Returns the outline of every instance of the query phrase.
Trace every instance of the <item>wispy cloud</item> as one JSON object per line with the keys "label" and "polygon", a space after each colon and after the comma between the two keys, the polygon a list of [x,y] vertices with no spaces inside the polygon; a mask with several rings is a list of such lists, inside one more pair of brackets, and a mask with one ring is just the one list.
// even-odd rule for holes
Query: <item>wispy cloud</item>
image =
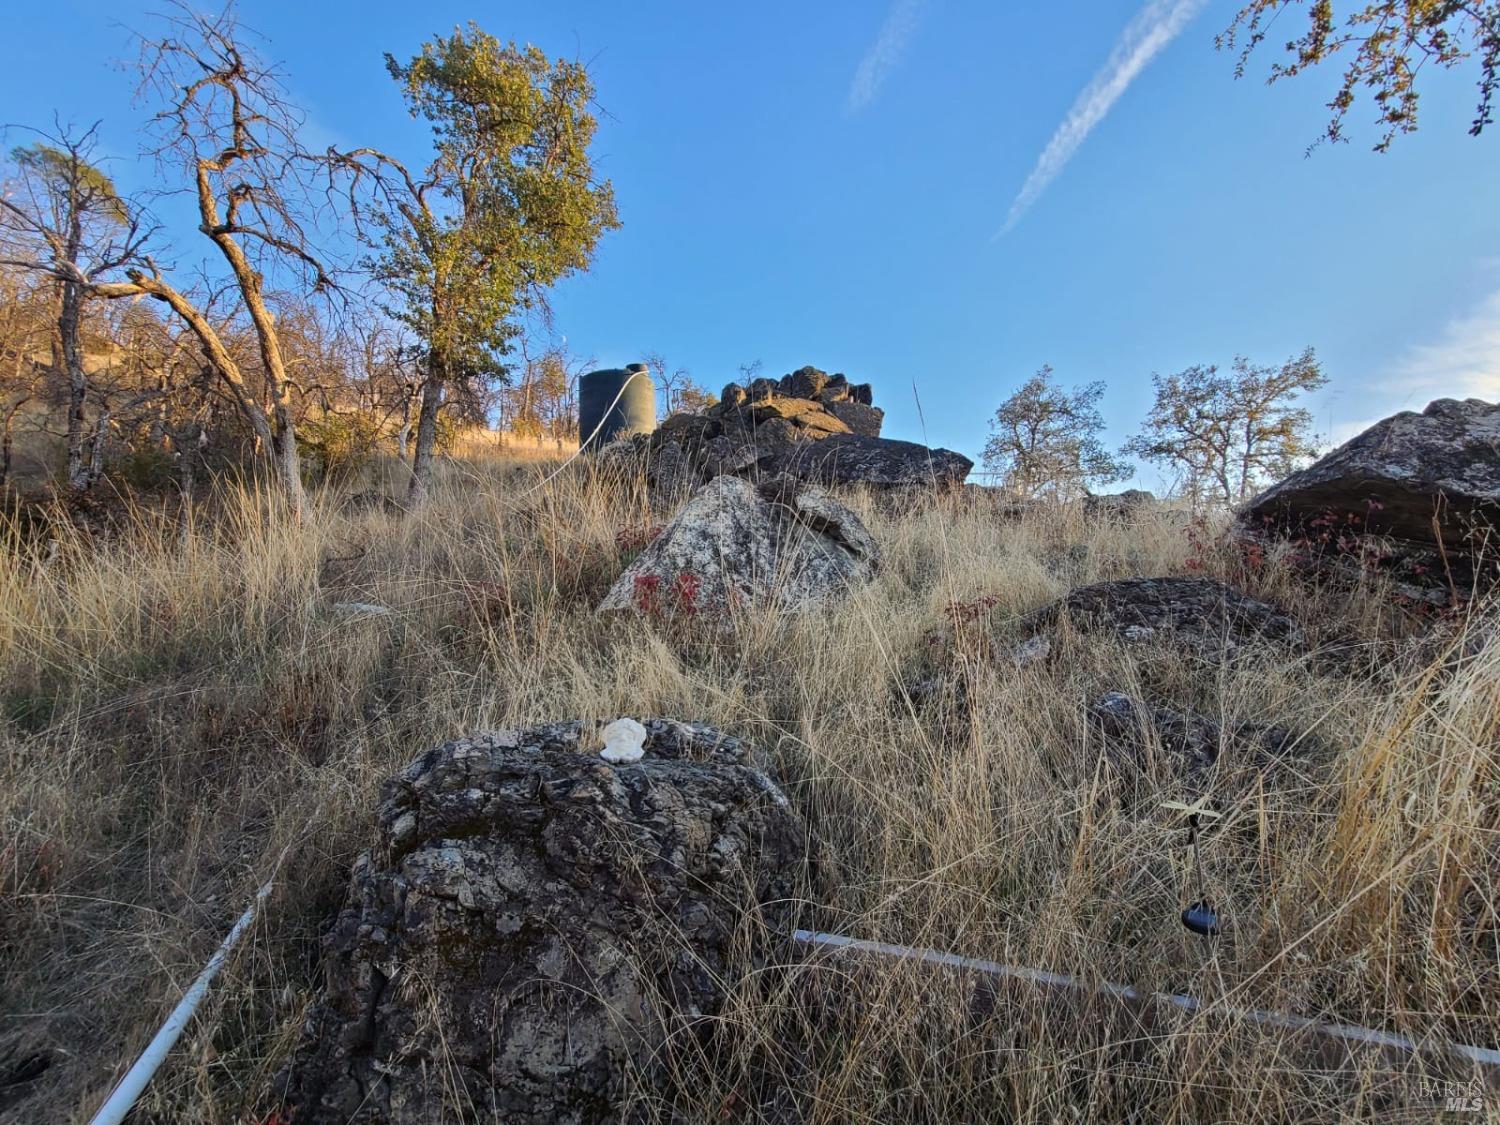
{"label": "wispy cloud", "polygon": [[1490,294],[1469,311],[1450,320],[1434,342],[1413,346],[1393,364],[1380,386],[1385,391],[1413,393],[1418,399],[1423,396],[1500,398],[1500,290]]}
{"label": "wispy cloud", "polygon": [[849,90],[847,104],[850,112],[857,112],[872,102],[901,57],[916,30],[927,0],[893,0],[890,8],[875,41],[860,61]]}
{"label": "wispy cloud", "polygon": [[1173,40],[1205,5],[1207,0],[1149,0],[1122,33],[1105,65],[1098,71],[1077,97],[1063,122],[1055,132],[1011,206],[1006,222],[996,237],[1008,233],[1062,171],[1090,133],[1097,126],[1136,77]]}
{"label": "wispy cloud", "polygon": [[1434,397],[1477,397],[1492,401],[1500,400],[1500,291],[1494,291],[1465,312],[1449,320],[1432,342],[1413,345],[1369,379],[1358,392],[1360,414],[1369,416],[1334,422],[1328,438],[1336,446],[1364,431],[1380,419],[1400,410],[1424,408]]}

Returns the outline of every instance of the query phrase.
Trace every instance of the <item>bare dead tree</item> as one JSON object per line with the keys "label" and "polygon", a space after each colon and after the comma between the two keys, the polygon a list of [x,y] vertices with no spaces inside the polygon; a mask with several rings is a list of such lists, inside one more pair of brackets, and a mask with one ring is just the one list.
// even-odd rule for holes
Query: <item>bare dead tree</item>
{"label": "bare dead tree", "polygon": [[276,72],[247,48],[231,7],[219,15],[202,15],[179,5],[161,35],[142,41],[142,92],[163,106],[153,119],[157,159],[188,174],[200,221],[199,230],[211,240],[230,272],[254,331],[264,395],[258,394],[209,321],[185,294],[167,282],[154,263],[131,274],[129,286],[111,288],[109,296],[144,294],[166,303],[198,337],[204,352],[269,456],[296,519],[304,507],[293,400],[294,383],[268,296],[268,275],[313,295],[332,295],[337,289],[331,268],[312,244],[312,181],[329,160],[306,149],[298,138],[302,122],[288,100]]}
{"label": "bare dead tree", "polygon": [[197,457],[205,419],[213,414],[216,376],[204,368],[195,336],[174,316],[157,316],[150,308],[131,302],[105,302],[106,316],[93,328],[112,342],[114,361],[92,375],[96,404],[89,470],[91,484],[104,476],[106,451],[116,441],[137,452],[151,451],[178,463],[178,475],[191,474],[191,462]]}
{"label": "bare dead tree", "polygon": [[397,323],[374,319],[350,325],[347,331],[347,345],[350,351],[350,380],[358,394],[357,407],[373,416],[382,432],[393,426],[399,453],[404,462],[408,457],[414,411],[422,385],[422,351],[419,344]]}

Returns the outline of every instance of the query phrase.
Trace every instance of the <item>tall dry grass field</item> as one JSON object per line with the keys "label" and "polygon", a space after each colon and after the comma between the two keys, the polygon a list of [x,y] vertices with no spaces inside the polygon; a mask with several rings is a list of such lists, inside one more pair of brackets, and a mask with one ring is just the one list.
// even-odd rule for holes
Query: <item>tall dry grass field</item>
{"label": "tall dry grass field", "polygon": [[[465,732],[562,718],[662,715],[706,720],[767,749],[828,852],[818,923],[826,929],[1258,1008],[1492,1046],[1500,1042],[1500,644],[1483,620],[1413,624],[1381,589],[1313,590],[1270,562],[1254,569],[1211,547],[1170,508],[1111,523],[1065,507],[1004,522],[991,505],[960,496],[887,506],[864,494],[849,497],[885,551],[880,579],[836,606],[796,618],[748,614],[732,635],[642,620],[600,620],[590,611],[628,559],[629,530],[662,522],[642,486],[530,458],[478,446],[447,462],[434,503],[413,516],[351,500],[353,487],[323,490],[302,526],[286,525],[261,495],[226,485],[193,509],[136,507],[112,538],[9,526],[0,548],[0,1082],[30,1057],[49,1064],[32,1082],[0,1089],[0,1120],[85,1121],[285,852],[273,899],[141,1103],[138,1120],[227,1123],[264,1121],[276,1107],[270,1090],[318,986],[318,928],[338,907],[352,858],[370,842],[378,784],[425,748]],[[758,975],[727,1012],[718,1055],[699,1066],[673,1105],[637,1102],[646,1118],[716,1121],[1326,1120],[1431,1110],[1422,1064],[1381,1058],[1345,1063],[1290,1033],[1216,1016],[1158,1022],[1150,1037],[1118,1012],[1011,985],[982,1005],[964,977],[895,964],[826,962]],[[1019,669],[1009,655],[1023,616],[1080,583],[1186,572],[1191,564],[1287,606],[1315,639],[1313,653],[1248,649],[1226,663],[1064,630],[1047,662]],[[1085,707],[1111,688],[1232,722],[1280,723],[1300,741],[1271,771],[1226,752],[1209,786],[1219,812],[1201,846],[1207,891],[1232,923],[1211,946],[1184,930],[1177,915],[1198,892],[1181,816],[1161,804],[1192,796],[1164,754],[1137,777],[1113,768]],[[388,606],[388,616],[347,609],[346,602]],[[396,492],[394,468],[373,483]]]}

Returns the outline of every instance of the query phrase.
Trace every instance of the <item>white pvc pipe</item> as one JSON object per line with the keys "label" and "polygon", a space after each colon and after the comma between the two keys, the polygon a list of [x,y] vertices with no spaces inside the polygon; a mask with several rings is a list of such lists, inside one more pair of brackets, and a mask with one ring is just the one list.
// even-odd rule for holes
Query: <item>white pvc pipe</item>
{"label": "white pvc pipe", "polygon": [[[798,929],[792,933],[793,942],[838,951],[853,951],[977,972],[993,977],[1111,996],[1122,1000],[1147,1001],[1189,1012],[1204,1011],[1257,1023],[1341,1039],[1358,1044],[1415,1053],[1425,1050],[1450,1054],[1487,1068],[1500,1068],[1500,1050],[1443,1042],[1422,1045],[1404,1036],[1359,1026],[1326,1023],[1306,1017],[1216,1005],[1187,995],[1140,991],[1132,987],[1108,982],[1089,982],[1072,976],[964,956],[932,949],[858,939],[836,934]],[[91,1120],[90,1125],[120,1125],[196,1012],[211,983],[273,889],[274,877],[264,884],[143,1052]]]}
{"label": "white pvc pipe", "polygon": [[579,449],[562,462],[556,469],[531,489],[522,494],[522,499],[544,486],[557,476],[584,453],[589,444],[604,426],[611,413],[635,378],[641,376],[650,377],[647,371],[637,371],[631,373],[603,414],[599,422],[587,437],[581,437]]}
{"label": "white pvc pipe", "polygon": [[1093,982],[1033,968],[1006,965],[992,961],[966,957],[929,948],[910,947],[799,929],[792,934],[794,942],[834,950],[859,952],[977,972],[992,977],[1015,980],[1038,985],[1111,996],[1125,1001],[1145,1001],[1189,1012],[1203,1011],[1256,1023],[1335,1038],[1357,1044],[1412,1053],[1424,1052],[1449,1054],[1487,1068],[1500,1068],[1500,1050],[1442,1041],[1421,1044],[1401,1035],[1353,1025],[1331,1024],[1300,1016],[1223,1006],[1186,995],[1139,991],[1133,987],[1106,982]]}
{"label": "white pvc pipe", "polygon": [[91,1125],[120,1125],[190,1021],[207,992],[210,984],[225,962],[229,954],[252,923],[259,908],[270,894],[274,881],[268,881],[259,891],[149,1044],[91,1120]]}

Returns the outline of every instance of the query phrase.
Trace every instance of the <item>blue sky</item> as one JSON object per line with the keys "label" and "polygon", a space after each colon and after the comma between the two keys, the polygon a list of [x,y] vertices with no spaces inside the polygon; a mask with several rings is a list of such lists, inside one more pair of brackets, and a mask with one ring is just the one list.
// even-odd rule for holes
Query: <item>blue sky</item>
{"label": "blue sky", "polygon": [[[1151,374],[1245,355],[1272,363],[1314,345],[1333,381],[1314,403],[1320,430],[1342,439],[1369,420],[1446,395],[1500,396],[1500,133],[1470,139],[1473,74],[1438,74],[1424,91],[1422,130],[1376,155],[1368,105],[1356,108],[1352,144],[1304,152],[1323,125],[1332,72],[1266,88],[1259,74],[1234,82],[1231,58],[1212,47],[1236,6],[1229,0],[1050,0],[1045,5],[942,0],[734,5],[578,2],[446,3],[244,0],[241,18],[263,36],[319,141],[374,145],[420,159],[424,131],[408,119],[381,61],[471,18],[494,34],[590,62],[604,114],[596,150],[600,169],[614,182],[624,228],[606,238],[593,271],[563,284],[555,295],[557,329],[575,351],[615,366],[656,350],[715,390],[755,358],[774,376],[808,363],[873,383],[890,434],[979,454],[994,407],[1044,362],[1066,383],[1104,379],[1111,441],[1124,440],[1149,408]],[[130,27],[149,27],[157,5],[117,0],[20,0],[1,18],[0,123],[100,120],[112,171],[124,186],[155,186],[158,176],[135,156],[142,110],[131,105]],[[176,237],[185,262],[201,254],[188,228]]]}

